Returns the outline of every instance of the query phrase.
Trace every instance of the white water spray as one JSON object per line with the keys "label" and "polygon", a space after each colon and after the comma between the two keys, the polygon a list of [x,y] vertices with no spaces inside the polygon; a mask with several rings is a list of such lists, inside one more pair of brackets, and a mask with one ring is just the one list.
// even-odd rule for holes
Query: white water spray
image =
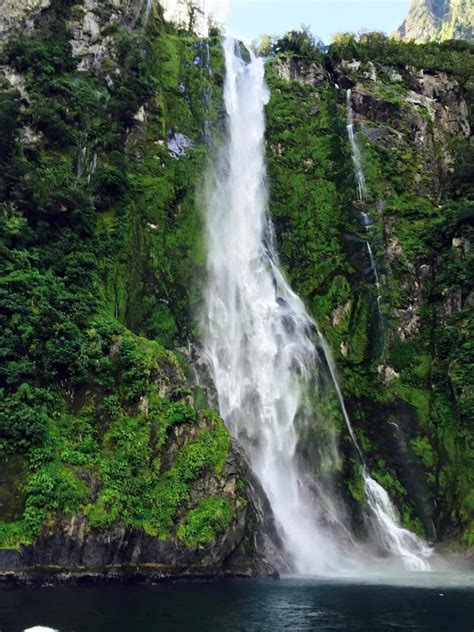
{"label": "white water spray", "polygon": [[390,554],[401,559],[406,569],[412,571],[429,571],[430,567],[427,559],[432,555],[432,549],[410,531],[400,526],[397,516],[397,512],[386,490],[370,476],[363,454],[356,437],[345,404],[339,384],[331,352],[320,332],[318,331],[322,344],[347,429],[357,451],[362,467],[366,502],[369,510],[368,517],[373,533],[377,540],[379,546]]}
{"label": "white water spray", "polygon": [[[343,574],[360,572],[364,565],[362,551],[348,532],[346,514],[327,475],[317,480],[298,463],[299,430],[318,424],[310,402],[321,367],[313,340],[319,332],[279,270],[267,208],[266,170],[264,154],[265,106],[270,96],[264,80],[264,62],[250,53],[250,63],[242,61],[233,39],[227,39],[224,46],[226,65],[225,101],[227,116],[227,141],[220,154],[217,168],[212,175],[207,201],[209,253],[206,334],[205,345],[218,395],[220,411],[233,435],[239,439],[269,498],[286,550],[292,558],[296,572],[310,574]],[[378,539],[385,552],[406,560],[412,555],[423,563],[413,542],[418,543],[417,538],[397,525],[393,508],[385,491],[369,477],[347,413],[327,345],[321,340],[346,423],[361,460],[368,504],[374,528],[384,535]],[[338,468],[337,440],[335,429],[318,431],[318,437],[324,436],[324,445],[318,446],[323,471],[331,473]],[[401,532],[407,532],[414,541],[401,538]]]}

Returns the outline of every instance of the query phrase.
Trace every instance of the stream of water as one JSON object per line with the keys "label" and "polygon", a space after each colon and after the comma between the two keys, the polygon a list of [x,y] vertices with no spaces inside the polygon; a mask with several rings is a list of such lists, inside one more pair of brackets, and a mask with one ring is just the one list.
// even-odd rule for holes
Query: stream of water
{"label": "stream of water", "polygon": [[[365,204],[366,196],[366,185],[362,161],[362,157],[360,147],[355,133],[354,124],[354,112],[352,104],[352,92],[349,88],[346,92],[347,122],[347,131],[350,144],[358,198],[359,204]],[[384,327],[381,309],[381,302],[382,300],[380,276],[369,238],[365,242],[370,265],[370,272],[372,273],[377,292],[377,308],[382,331]],[[372,222],[370,216],[363,208],[360,212],[362,224],[365,230],[369,231],[372,226]]]}
{"label": "stream of water", "polygon": [[[366,571],[369,557],[373,564],[377,551],[402,562],[407,570],[428,570],[429,547],[398,523],[396,512],[386,492],[369,474],[346,409],[330,352],[315,323],[308,315],[302,302],[289,286],[280,270],[274,243],[272,223],[268,217],[265,154],[265,107],[270,97],[264,77],[264,62],[249,50],[250,62],[245,62],[235,41],[229,37],[224,44],[226,75],[224,96],[227,115],[227,139],[211,172],[207,195],[208,261],[209,282],[208,286],[205,345],[219,400],[220,411],[231,432],[241,443],[269,498],[287,552],[297,573],[311,575],[359,574]],[[302,467],[298,452],[301,429],[313,427],[319,423],[312,399],[312,391],[318,388],[318,376],[327,367],[348,429],[359,456],[366,495],[367,518],[372,532],[371,554],[351,536],[346,512],[329,474],[317,478]],[[338,469],[337,432],[326,425],[319,435],[318,453],[326,474]],[[324,359],[318,355],[316,343],[324,352]]]}

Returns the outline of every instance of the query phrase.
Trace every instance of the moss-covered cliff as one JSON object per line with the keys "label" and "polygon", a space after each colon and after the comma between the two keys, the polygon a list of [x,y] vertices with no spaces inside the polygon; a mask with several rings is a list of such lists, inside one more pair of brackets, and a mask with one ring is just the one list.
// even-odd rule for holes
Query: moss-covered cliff
{"label": "moss-covered cliff", "polygon": [[[0,380],[0,567],[56,567],[57,572],[116,573],[129,567],[152,575],[274,572],[266,563],[265,499],[217,413],[208,410],[204,392],[193,388],[193,373],[185,355],[176,351],[190,339],[201,294],[203,255],[201,210],[195,200],[195,186],[204,164],[206,125],[215,117],[220,75],[212,77],[206,64],[207,46],[186,33],[176,33],[155,7],[148,17],[142,2],[81,3],[48,2],[17,30],[9,31],[2,45],[0,73],[1,251],[0,305],[2,366]],[[221,56],[218,42],[211,43],[216,60]]]}
{"label": "moss-covered cliff", "polygon": [[[221,118],[222,57],[218,38],[203,42],[164,23],[155,6],[147,18],[145,2],[55,2],[46,2],[16,31],[5,25],[0,62],[0,353],[0,567],[58,567],[114,574],[119,568],[151,569],[156,575],[266,572],[277,561],[274,530],[264,497],[216,413],[209,410],[205,391],[197,387],[188,345],[199,341],[199,309],[205,280],[205,244],[199,186],[205,166],[209,126],[219,129]],[[282,262],[295,290],[302,296],[334,350],[357,435],[374,475],[394,497],[407,525],[434,538],[472,544],[473,478],[472,427],[472,214],[471,165],[472,48],[466,44],[415,46],[375,37],[342,39],[324,54],[303,38],[281,40],[267,69],[272,96],[268,109],[268,153],[272,212]],[[346,127],[346,88],[351,90],[367,185],[366,205],[358,204]],[[350,443],[342,433],[343,489],[357,515],[361,491]],[[381,278],[380,311],[365,240],[369,239]],[[361,210],[371,217],[370,232],[360,225]]]}
{"label": "moss-covered cliff", "polygon": [[[466,44],[414,46],[376,35],[342,38],[324,55],[313,49],[305,34],[291,35],[274,46],[281,53],[268,68],[272,97],[268,111],[268,139],[272,213],[275,218],[281,256],[292,285],[310,307],[335,354],[358,438],[374,475],[396,501],[407,526],[432,538],[459,537],[471,547],[473,535],[472,366],[472,212],[472,47]],[[346,126],[348,88],[361,152],[366,191],[364,202],[359,201]],[[360,488],[351,472],[351,441],[343,436],[342,445],[346,453],[346,478],[354,502],[361,501]],[[375,258],[371,262],[367,241]]]}

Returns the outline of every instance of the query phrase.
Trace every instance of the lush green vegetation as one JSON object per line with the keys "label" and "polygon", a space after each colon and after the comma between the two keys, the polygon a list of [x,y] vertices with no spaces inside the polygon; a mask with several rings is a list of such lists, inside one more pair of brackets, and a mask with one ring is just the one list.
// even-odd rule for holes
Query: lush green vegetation
{"label": "lush green vegetation", "polygon": [[[195,405],[174,351],[196,335],[205,269],[205,247],[198,186],[205,158],[206,122],[220,124],[222,58],[219,39],[210,39],[212,75],[205,66],[206,48],[188,33],[176,33],[153,11],[145,31],[102,24],[112,48],[97,68],[79,71],[70,46],[70,28],[79,11],[75,4],[56,1],[40,18],[32,35],[15,34],[1,50],[1,60],[25,78],[21,92],[0,81],[0,453],[0,547],[13,547],[33,541],[46,525],[81,512],[89,529],[106,529],[117,522],[193,547],[209,546],[245,506],[245,498],[221,492],[230,440],[221,420],[204,405]],[[426,122],[426,135],[434,139],[426,154],[414,150],[411,130],[415,109],[405,98],[414,87],[405,67],[445,72],[459,83],[461,93],[472,100],[472,46],[461,42],[416,46],[376,35],[340,36],[327,52],[304,29],[266,42],[271,99],[268,109],[268,148],[270,203],[282,264],[295,290],[302,296],[333,349],[358,439],[375,478],[384,485],[401,509],[404,523],[421,533],[421,509],[435,502],[438,533],[473,543],[473,456],[471,420],[473,412],[472,280],[473,152],[468,141],[445,134],[422,106],[417,106],[415,123]],[[330,83],[327,74],[354,60],[360,63],[351,76],[389,112],[383,126],[377,119],[358,128],[367,185],[367,207],[358,204],[346,127],[345,95]],[[322,430],[334,418],[345,458],[337,466],[337,483],[358,512],[363,501],[359,468],[333,395],[315,394]],[[373,220],[370,236],[382,279],[381,317],[359,211],[366,210]],[[295,62],[316,67],[315,80],[290,82],[281,78],[279,67]],[[178,132],[194,143],[179,160],[169,155],[167,141]],[[403,438],[414,469],[407,474],[397,452]],[[446,152],[458,157],[440,176],[437,167]],[[415,308],[416,326],[407,333],[402,326],[411,308]],[[304,456],[310,462],[317,450],[308,431]],[[411,473],[424,484],[420,492],[409,486]],[[404,75],[394,82],[389,67]],[[368,79],[373,64],[377,80]],[[199,500],[192,492],[201,484]]]}
{"label": "lush green vegetation", "polygon": [[[454,139],[436,125],[422,106],[416,108],[405,100],[414,83],[406,67],[423,68],[431,73],[445,72],[461,86],[468,103],[472,103],[473,47],[464,41],[418,46],[376,34],[340,35],[325,56],[307,33],[291,33],[272,44],[278,55],[268,71],[272,94],[268,112],[268,134],[272,213],[275,219],[280,256],[293,285],[312,310],[337,357],[357,434],[375,478],[384,485],[401,510],[403,523],[421,533],[423,529],[418,516],[436,501],[438,509],[437,528],[445,535],[464,534],[465,542],[472,543],[473,445],[469,421],[472,417],[472,298],[472,255],[467,244],[472,243],[472,150],[468,140]],[[325,76],[325,68],[338,74],[346,62],[358,62],[345,71],[353,85],[358,81],[386,112],[360,127],[358,139],[362,149],[367,201],[363,210],[371,216],[370,237],[382,280],[382,327],[377,312],[373,286],[363,241],[368,235],[362,231],[346,130],[345,92],[333,90]],[[345,456],[343,475],[353,501],[361,503],[359,469],[352,466],[354,455],[342,432],[342,446]],[[414,151],[410,128],[426,121],[426,134],[442,140]],[[413,479],[424,479],[418,490],[412,485],[397,454],[401,445],[408,445]],[[440,182],[436,161],[442,160],[444,150],[458,156],[449,176]],[[302,63],[293,83],[280,80],[278,68],[295,60]],[[419,311],[413,331],[400,329],[400,318],[409,313],[414,303]],[[319,84],[306,82],[304,66],[316,68]],[[388,246],[397,253],[386,256]]]}
{"label": "lush green vegetation", "polygon": [[[208,476],[220,476],[229,448],[228,434],[217,415],[196,411],[176,359],[160,343],[173,347],[188,338],[199,287],[199,262],[202,258],[200,210],[194,203],[194,191],[203,153],[199,145],[179,161],[169,157],[166,142],[169,133],[179,131],[199,143],[203,133],[204,109],[202,91],[210,89],[208,72],[193,61],[199,50],[193,38],[175,35],[154,12],[145,34],[112,28],[114,51],[97,71],[77,72],[71,49],[69,25],[75,14],[68,3],[56,2],[40,19],[32,36],[14,35],[1,52],[2,60],[24,76],[25,92],[22,96],[6,83],[0,85],[0,327],[0,460],[5,491],[1,495],[0,547],[11,547],[34,540],[48,521],[82,511],[90,528],[100,529],[119,521],[163,538],[171,537],[190,509],[190,527],[180,531],[180,540],[191,546],[204,544],[203,536],[193,537],[196,511],[202,532],[215,533],[226,526],[221,505],[209,505],[204,514],[193,508],[189,493],[195,480]],[[185,425],[188,440],[172,453],[174,426]],[[223,497],[227,519],[234,515],[234,503]],[[146,104],[146,121],[141,123],[134,117]],[[24,127],[31,130],[31,140],[21,139]]]}

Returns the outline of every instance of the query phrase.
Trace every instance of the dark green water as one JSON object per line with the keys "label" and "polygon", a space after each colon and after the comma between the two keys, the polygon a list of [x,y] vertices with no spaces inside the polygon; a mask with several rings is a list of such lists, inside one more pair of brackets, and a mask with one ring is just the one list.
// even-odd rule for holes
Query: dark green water
{"label": "dark green water", "polygon": [[17,632],[36,625],[48,626],[63,632],[162,632],[178,630],[207,631],[240,631],[271,632],[282,630],[323,632],[345,630],[353,632],[417,631],[436,632],[474,632],[474,586],[443,588],[435,585],[422,587],[372,585],[310,580],[264,581],[176,584],[141,587],[136,586],[26,589],[0,592],[0,632]]}

